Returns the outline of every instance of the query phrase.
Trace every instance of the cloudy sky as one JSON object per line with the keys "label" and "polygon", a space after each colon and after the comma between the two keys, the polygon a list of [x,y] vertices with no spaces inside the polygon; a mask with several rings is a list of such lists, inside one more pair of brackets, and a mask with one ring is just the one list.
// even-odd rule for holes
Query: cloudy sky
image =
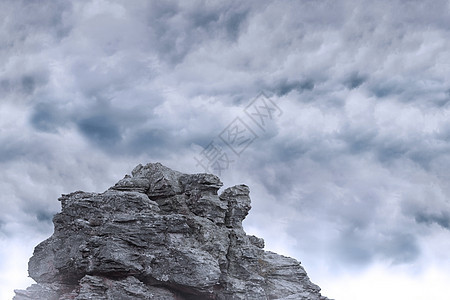
{"label": "cloudy sky", "polygon": [[[2,0],[0,4],[0,299],[11,299],[14,288],[24,288],[33,282],[27,276],[27,262],[36,244],[53,234],[52,215],[59,211],[58,195],[78,190],[102,192],[132,170],[136,164],[158,161],[174,169],[188,173],[204,172],[202,165],[219,174],[226,186],[243,183],[250,185],[253,207],[244,224],[247,232],[265,238],[266,248],[300,259],[313,282],[320,285],[326,296],[340,300],[381,299],[436,300],[447,299],[450,279],[450,47],[450,1],[332,1],[310,0],[288,1],[62,1]],[[258,97],[262,91],[268,98]]]}

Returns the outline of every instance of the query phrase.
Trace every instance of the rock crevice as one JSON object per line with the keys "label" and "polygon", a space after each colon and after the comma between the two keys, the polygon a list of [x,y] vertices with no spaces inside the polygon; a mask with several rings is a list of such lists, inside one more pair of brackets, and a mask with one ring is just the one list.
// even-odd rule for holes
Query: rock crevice
{"label": "rock crevice", "polygon": [[156,163],[137,166],[132,172],[103,193],[74,192],[60,197],[62,210],[53,219],[55,230],[52,236],[37,246],[29,262],[29,274],[37,283],[24,290],[16,290],[15,300],[37,299],[50,300],[77,299],[133,299],[192,300],[215,299],[219,300],[270,299],[300,299],[324,300],[319,287],[311,283],[300,263],[296,260],[263,250],[264,242],[262,238],[246,235],[241,224],[251,208],[248,186],[239,185],[228,188],[218,195],[222,183],[217,176],[209,174],[183,174]]}

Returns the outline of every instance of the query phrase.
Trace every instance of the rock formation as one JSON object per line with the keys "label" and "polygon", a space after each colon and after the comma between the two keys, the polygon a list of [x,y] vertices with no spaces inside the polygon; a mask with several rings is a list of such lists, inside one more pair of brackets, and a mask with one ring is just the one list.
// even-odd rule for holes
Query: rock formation
{"label": "rock formation", "polygon": [[160,300],[245,299],[328,299],[320,295],[320,288],[312,283],[298,261],[264,250],[264,240],[258,237],[246,235],[241,224],[250,209],[249,187],[242,185],[226,188],[219,197],[217,193],[222,184],[218,177],[210,174],[183,174],[156,163],[137,167],[127,176],[103,193],[74,192],[60,197],[62,211],[54,216],[54,234],[36,247],[29,263],[29,274],[37,283],[24,290],[16,290],[15,300],[86,299],[156,299]]}

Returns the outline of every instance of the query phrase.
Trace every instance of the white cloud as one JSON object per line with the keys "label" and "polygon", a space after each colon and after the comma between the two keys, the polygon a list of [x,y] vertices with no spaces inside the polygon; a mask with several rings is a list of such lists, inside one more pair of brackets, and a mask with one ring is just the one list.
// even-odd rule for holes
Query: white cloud
{"label": "white cloud", "polygon": [[413,270],[392,267],[388,268],[383,265],[376,265],[358,274],[350,274],[341,276],[339,279],[331,278],[325,279],[322,285],[322,293],[336,299],[348,300],[369,299],[367,300],[390,299],[402,299],[421,300],[428,299],[445,300],[449,296],[445,294],[446,287],[450,279],[449,274],[441,269],[429,268],[419,273],[412,273]]}

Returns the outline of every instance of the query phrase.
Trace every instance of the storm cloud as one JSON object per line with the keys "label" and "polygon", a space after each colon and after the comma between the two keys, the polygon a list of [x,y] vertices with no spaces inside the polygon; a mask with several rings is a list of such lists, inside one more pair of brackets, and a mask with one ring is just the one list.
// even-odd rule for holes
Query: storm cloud
{"label": "storm cloud", "polygon": [[[220,173],[225,185],[244,183],[250,186],[253,208],[245,224],[246,230],[265,238],[267,248],[301,259],[314,282],[323,287],[325,295],[342,299],[396,299],[405,291],[393,289],[388,295],[377,289],[352,292],[342,281],[350,282],[376,265],[387,274],[398,271],[411,281],[410,273],[426,274],[433,265],[442,274],[448,273],[448,254],[441,250],[450,236],[450,126],[449,122],[450,82],[450,9],[448,1],[268,1],[118,1],[95,0],[70,2],[10,0],[0,2],[0,168],[1,210],[0,214],[1,272],[1,298],[11,297],[13,288],[26,287],[26,262],[36,244],[52,233],[51,216],[59,210],[58,195],[76,190],[103,191],[140,163],[159,161],[183,172],[205,172],[195,159],[214,140],[231,156],[230,165]],[[237,116],[253,130],[257,138],[237,156],[219,136]],[[263,91],[282,110],[262,131],[245,112],[245,107]],[[439,292],[433,299],[443,299],[446,295],[441,285],[432,287]]]}

